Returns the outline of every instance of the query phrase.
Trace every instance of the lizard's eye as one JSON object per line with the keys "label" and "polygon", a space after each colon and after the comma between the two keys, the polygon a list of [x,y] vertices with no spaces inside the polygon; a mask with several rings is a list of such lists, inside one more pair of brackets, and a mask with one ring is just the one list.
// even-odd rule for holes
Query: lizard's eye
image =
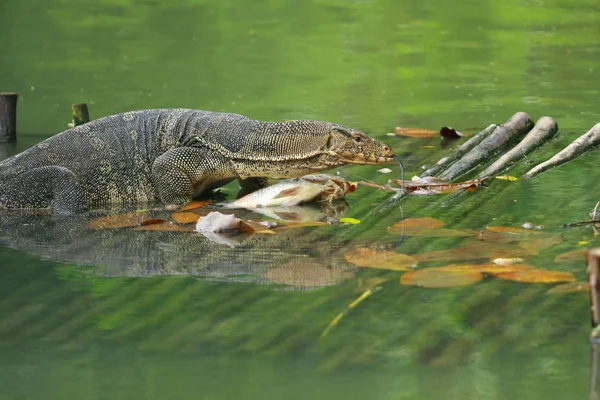
{"label": "lizard's eye", "polygon": [[356,143],[360,143],[362,142],[362,138],[359,136],[355,136],[354,139]]}

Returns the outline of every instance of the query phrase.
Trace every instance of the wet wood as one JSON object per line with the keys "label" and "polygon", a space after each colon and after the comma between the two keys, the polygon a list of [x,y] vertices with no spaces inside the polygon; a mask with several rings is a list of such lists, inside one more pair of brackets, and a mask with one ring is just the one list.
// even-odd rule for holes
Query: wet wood
{"label": "wet wood", "polygon": [[529,179],[551,168],[558,166],[571,160],[594,147],[600,144],[600,122],[591,128],[588,132],[578,138],[561,151],[548,160],[538,165],[527,172],[524,176],[525,179]]}
{"label": "wet wood", "polygon": [[494,175],[503,170],[506,169],[542,145],[555,136],[558,131],[558,124],[552,117],[544,116],[538,120],[533,129],[526,135],[524,139],[507,152],[480,174],[480,177],[486,177]]}
{"label": "wet wood", "polygon": [[520,139],[533,128],[534,124],[533,120],[525,112],[518,112],[511,117],[508,121],[500,126],[489,136],[483,140],[474,148],[441,174],[439,178],[450,181],[467,172],[478,165],[482,162],[489,159],[502,150],[512,142]]}
{"label": "wet wood", "polygon": [[600,248],[595,248],[587,251],[586,255],[587,261],[587,271],[590,290],[591,312],[591,319],[593,328],[597,327],[600,321]]}
{"label": "wet wood", "polygon": [[419,176],[423,177],[434,176],[446,168],[465,154],[471,150],[491,134],[493,133],[498,126],[496,124],[492,124],[460,146],[450,155],[441,159],[432,167],[428,169]]}
{"label": "wet wood", "polygon": [[11,92],[0,93],[0,142],[12,142],[16,141],[16,113],[18,94]]}
{"label": "wet wood", "polygon": [[73,104],[72,107],[73,122],[73,126],[78,126],[86,123],[90,121],[89,115],[88,108],[86,103],[81,103],[79,104]]}

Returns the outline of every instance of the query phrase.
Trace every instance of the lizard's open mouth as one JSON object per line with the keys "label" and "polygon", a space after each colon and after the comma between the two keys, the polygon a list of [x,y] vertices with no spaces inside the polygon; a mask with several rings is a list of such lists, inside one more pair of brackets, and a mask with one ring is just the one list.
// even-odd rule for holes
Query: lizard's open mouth
{"label": "lizard's open mouth", "polygon": [[368,155],[368,156],[362,153],[353,153],[345,151],[339,154],[340,158],[341,158],[348,163],[357,164],[369,165],[394,163],[396,162],[394,157],[384,156],[379,156],[374,154]]}

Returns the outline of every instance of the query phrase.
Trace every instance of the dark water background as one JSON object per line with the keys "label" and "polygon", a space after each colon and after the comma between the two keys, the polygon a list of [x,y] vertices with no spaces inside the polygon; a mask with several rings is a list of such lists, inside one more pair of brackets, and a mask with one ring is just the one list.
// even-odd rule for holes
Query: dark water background
{"label": "dark water background", "polygon": [[[598,153],[593,152],[531,181],[493,181],[488,189],[462,196],[412,197],[380,214],[372,213],[390,194],[364,188],[349,196],[347,216],[361,219],[361,225],[309,228],[268,239],[250,239],[233,250],[180,235],[113,231],[87,232],[85,221],[57,221],[42,216],[4,217],[0,261],[0,399],[232,398],[517,399],[572,399],[588,397],[590,364],[588,293],[554,295],[546,293],[552,285],[522,284],[491,279],[460,289],[427,290],[398,284],[401,273],[351,268],[342,253],[357,246],[397,246],[397,251],[406,254],[459,247],[461,239],[409,237],[400,242],[384,229],[402,218],[429,216],[445,220],[451,228],[483,229],[488,225],[518,226],[529,220],[565,237],[563,242],[526,261],[537,267],[570,272],[584,280],[584,262],[555,263],[556,254],[600,244],[589,228],[560,229],[562,223],[585,219],[598,198]],[[421,140],[386,136],[396,125],[438,129],[446,124],[470,132],[504,121],[517,111],[526,111],[535,119],[547,114],[557,119],[561,134],[527,161],[541,162],[600,121],[600,4],[597,0],[501,1],[283,1],[113,0],[109,1],[3,0],[0,4],[0,90],[19,91],[19,143],[8,151],[22,150],[67,127],[71,103],[88,102],[92,118],[134,109],[182,107],[234,112],[262,120],[315,119],[334,121],[363,130],[391,144],[402,158],[410,176],[447,153],[437,139]],[[389,279],[379,291],[346,316],[322,341],[318,338],[327,323],[361,293],[363,282],[372,277]],[[386,182],[374,167],[341,168],[343,176]],[[518,176],[528,169],[521,162],[510,173]]]}

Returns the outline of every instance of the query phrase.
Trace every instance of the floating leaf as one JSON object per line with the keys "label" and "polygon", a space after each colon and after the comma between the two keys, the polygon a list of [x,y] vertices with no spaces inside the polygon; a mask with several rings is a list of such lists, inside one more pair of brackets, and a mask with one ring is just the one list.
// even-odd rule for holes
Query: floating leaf
{"label": "floating leaf", "polygon": [[342,217],[344,218],[340,218],[340,222],[349,224],[356,225],[361,223],[361,221],[357,219],[348,217]]}
{"label": "floating leaf", "polygon": [[523,262],[524,261],[522,258],[518,258],[514,257],[516,258],[496,258],[492,260],[493,263],[499,265],[503,265],[518,264]]}
{"label": "floating leaf", "polygon": [[395,133],[400,136],[415,138],[434,138],[439,137],[439,132],[434,130],[415,128],[409,128],[395,127]]}
{"label": "floating leaf", "polygon": [[514,176],[504,175],[498,175],[500,176],[495,176],[495,179],[511,181],[517,181],[518,179],[518,178]]}
{"label": "floating leaf", "polygon": [[413,228],[426,229],[437,228],[442,227],[446,225],[446,223],[438,219],[430,217],[422,217],[424,218],[405,219],[395,224],[394,226],[401,225],[405,228]]}
{"label": "floating leaf", "polygon": [[400,283],[404,285],[412,285],[421,286],[427,288],[445,288],[465,286],[475,283],[481,280],[483,276],[479,271],[466,269],[425,268],[420,270],[405,272],[400,279]]}
{"label": "floating leaf", "polygon": [[388,168],[384,168],[377,170],[377,171],[381,173],[387,174],[392,172],[392,170]]}
{"label": "floating leaf", "polygon": [[591,242],[587,241],[580,241],[579,240],[578,245],[582,246],[583,245],[587,245]]}
{"label": "floating leaf", "polygon": [[88,225],[90,228],[97,229],[112,229],[130,227],[134,227],[138,226],[146,220],[148,219],[148,212],[131,212],[126,214],[111,215],[99,218],[89,222]]}
{"label": "floating leaf", "polygon": [[544,283],[567,282],[573,282],[576,280],[573,274],[566,272],[550,271],[538,269],[527,269],[518,271],[496,274],[495,276],[499,278],[513,281],[531,283]]}
{"label": "floating leaf", "polygon": [[139,225],[142,226],[146,226],[151,225],[164,223],[165,222],[169,222],[162,219],[156,218],[154,219],[149,219],[144,221]]}
{"label": "floating leaf", "polygon": [[206,200],[202,201],[192,201],[180,209],[179,208],[180,213],[182,211],[186,211],[190,210],[204,207],[211,204],[214,201],[210,200]]}
{"label": "floating leaf", "polygon": [[172,214],[171,216],[177,223],[184,224],[196,223],[201,216],[195,213],[183,211],[184,212],[177,212]]}
{"label": "floating leaf", "polygon": [[588,282],[569,282],[567,283],[559,284],[550,289],[545,293],[550,294],[559,294],[568,293],[581,292],[585,292],[589,291],[589,286]]}
{"label": "floating leaf", "polygon": [[569,263],[578,262],[585,263],[586,258],[585,257],[586,250],[580,249],[567,252],[557,255],[554,259],[555,262],[560,263]]}
{"label": "floating leaf", "polygon": [[348,252],[343,256],[347,261],[357,266],[364,267],[397,271],[406,271],[417,265],[417,260],[413,257],[391,251],[378,251],[365,248],[358,248]]}

